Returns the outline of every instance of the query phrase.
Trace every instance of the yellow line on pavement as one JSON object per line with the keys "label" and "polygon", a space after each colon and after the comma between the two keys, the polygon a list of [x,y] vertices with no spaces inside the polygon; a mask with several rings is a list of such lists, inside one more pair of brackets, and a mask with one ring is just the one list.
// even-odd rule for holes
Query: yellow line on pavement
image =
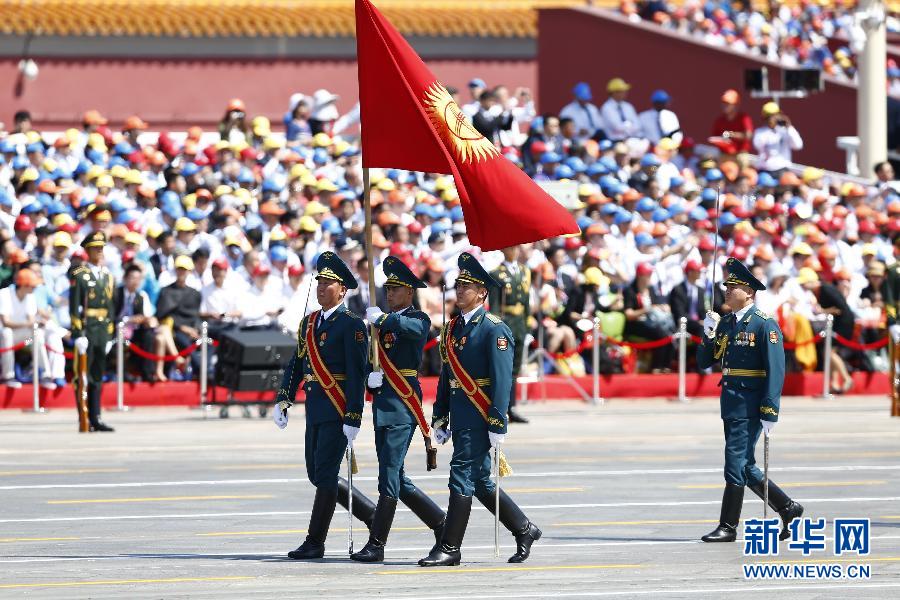
{"label": "yellow line on pavement", "polygon": [[0,538],[0,543],[21,542],[34,542],[57,541],[64,541],[79,540],[79,537],[47,537],[45,538]]}
{"label": "yellow line on pavement", "polygon": [[284,469],[301,468],[305,467],[305,463],[271,463],[269,464],[255,464],[233,465],[218,466],[213,468],[215,470],[222,471],[245,470],[271,470]]}
{"label": "yellow line on pavement", "polygon": [[885,519],[900,519],[900,515],[889,515],[885,516],[881,516],[880,518]]}
{"label": "yellow line on pavement", "polygon": [[183,496],[161,497],[127,498],[95,499],[63,500],[55,500],[47,501],[48,504],[58,505],[65,504],[85,504],[108,503],[126,503],[180,501],[203,500],[203,501],[212,500],[253,499],[269,499],[274,497],[271,495],[216,495],[212,496]]}
{"label": "yellow line on pavement", "polygon": [[177,583],[198,582],[231,581],[254,579],[256,577],[248,576],[223,576],[221,577],[185,578],[149,579],[115,580],[91,581],[53,582],[31,583],[9,584],[0,584],[0,589],[53,587],[105,586],[112,585],[123,585],[153,583]]}
{"label": "yellow line on pavement", "polygon": [[695,524],[718,523],[717,519],[696,519],[694,520],[646,520],[624,521],[605,521],[583,522],[568,522],[554,523],[550,526],[561,527],[584,527],[603,526],[626,525],[645,525],[668,524]]}
{"label": "yellow line on pavement", "polygon": [[[843,487],[864,486],[883,485],[887,483],[885,480],[869,480],[865,481],[842,481],[808,482],[787,482],[783,483],[779,482],[779,487],[786,488],[825,487]],[[715,484],[690,484],[676,486],[680,489],[718,489],[722,488],[722,483]]]}
{"label": "yellow line on pavement", "polygon": [[[503,491],[510,493],[524,494],[535,493],[555,492],[556,493],[573,493],[585,491],[585,488],[579,487],[565,487],[547,488],[525,487],[518,488],[510,487],[502,487]],[[427,495],[434,495],[448,493],[448,489],[442,489],[423,490]]]}
{"label": "yellow line on pavement", "polygon": [[128,472],[128,469],[120,468],[87,468],[83,469],[58,469],[36,470],[26,470],[0,471],[0,476],[40,475],[54,475],[77,474],[110,473],[119,473]]}
{"label": "yellow line on pavement", "polygon": [[[197,533],[196,536],[203,537],[219,537],[242,536],[269,535],[303,534],[307,533],[307,529],[290,529],[288,530],[269,530],[247,531],[217,532]],[[429,527],[421,526],[415,527],[392,527],[390,531],[429,531]],[[332,527],[328,530],[334,533],[347,532],[347,528],[338,528]]]}
{"label": "yellow line on pavement", "polygon": [[416,575],[442,573],[455,573],[459,574],[466,573],[501,572],[539,572],[563,570],[591,570],[614,569],[633,569],[642,568],[646,565],[632,564],[605,564],[601,565],[568,565],[525,567],[482,567],[468,568],[464,567],[452,568],[422,568],[405,570],[377,571],[372,573],[379,575]]}

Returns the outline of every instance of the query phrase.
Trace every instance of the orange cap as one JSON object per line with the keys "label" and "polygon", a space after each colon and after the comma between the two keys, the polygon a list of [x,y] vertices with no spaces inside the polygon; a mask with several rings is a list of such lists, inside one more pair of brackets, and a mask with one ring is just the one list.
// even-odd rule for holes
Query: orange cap
{"label": "orange cap", "polygon": [[108,123],[108,120],[102,116],[98,110],[92,109],[84,113],[82,120],[83,124],[96,125],[104,125]]}
{"label": "orange cap", "polygon": [[740,103],[740,94],[736,90],[732,89],[727,89],[721,97],[721,102],[734,105]]}
{"label": "orange cap", "polygon": [[150,126],[138,116],[134,115],[127,118],[123,126],[123,131],[136,130],[145,130]]}
{"label": "orange cap", "polygon": [[237,111],[246,112],[245,104],[241,99],[235,98],[229,101],[227,107],[227,111]]}
{"label": "orange cap", "polygon": [[34,271],[28,268],[23,268],[18,271],[15,278],[15,282],[17,286],[24,286],[35,287],[40,284],[40,279]]}

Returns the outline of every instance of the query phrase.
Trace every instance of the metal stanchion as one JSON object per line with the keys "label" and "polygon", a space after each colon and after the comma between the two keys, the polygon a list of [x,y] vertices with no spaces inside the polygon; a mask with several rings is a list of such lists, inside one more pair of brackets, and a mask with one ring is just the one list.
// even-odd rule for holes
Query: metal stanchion
{"label": "metal stanchion", "polygon": [[116,326],[116,354],[117,376],[117,406],[116,410],[122,412],[129,411],[130,407],[125,406],[124,401],[124,331],[125,321],[119,321]]}
{"label": "metal stanchion", "polygon": [[44,348],[44,337],[43,332],[38,323],[34,323],[31,341],[32,345],[33,389],[33,408],[24,412],[39,413],[47,412],[40,405],[40,377],[41,355]]}
{"label": "metal stanchion", "polygon": [[679,402],[686,403],[689,401],[686,395],[686,384],[687,340],[688,336],[687,329],[687,317],[681,317],[679,321],[678,340],[678,398]]}
{"label": "metal stanchion", "polygon": [[826,320],[826,324],[823,356],[824,360],[823,369],[823,390],[822,397],[827,400],[832,399],[831,389],[830,391],[831,370],[832,339],[833,337],[833,315],[828,314]]}
{"label": "metal stanchion", "polygon": [[593,386],[592,403],[596,405],[604,404],[605,400],[600,395],[600,385],[599,362],[600,343],[599,339],[600,335],[600,330],[599,319],[594,318],[592,322],[593,323],[592,332],[592,376]]}
{"label": "metal stanchion", "polygon": [[207,387],[208,365],[208,346],[209,342],[208,333],[208,324],[206,320],[201,323],[201,343],[200,347],[201,357],[201,370],[199,375],[200,389],[200,403],[202,407],[207,402]]}

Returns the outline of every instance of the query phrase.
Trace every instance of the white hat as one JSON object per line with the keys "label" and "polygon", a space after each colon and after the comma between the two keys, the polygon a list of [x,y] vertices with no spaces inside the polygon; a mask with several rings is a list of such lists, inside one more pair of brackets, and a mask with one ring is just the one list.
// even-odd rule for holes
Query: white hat
{"label": "white hat", "polygon": [[301,101],[307,100],[307,96],[302,93],[298,93],[291,94],[289,101],[289,112],[293,113],[293,112]]}
{"label": "white hat", "polygon": [[325,89],[319,89],[314,92],[313,97],[313,109],[312,118],[321,121],[332,121],[338,119],[339,115],[337,108],[334,104],[339,97],[338,95],[332,93]]}

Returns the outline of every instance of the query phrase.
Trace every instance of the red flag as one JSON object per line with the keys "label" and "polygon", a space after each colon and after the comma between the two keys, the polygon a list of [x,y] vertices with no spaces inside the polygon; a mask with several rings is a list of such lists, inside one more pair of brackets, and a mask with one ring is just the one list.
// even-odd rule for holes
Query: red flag
{"label": "red flag", "polygon": [[469,239],[483,250],[492,250],[567,234],[578,233],[579,229],[571,214],[500,153],[491,141],[486,139],[473,127],[444,87],[400,34],[368,0],[356,0],[356,27],[362,134],[362,158],[364,167],[402,168],[410,170],[452,174],[459,194]]}

